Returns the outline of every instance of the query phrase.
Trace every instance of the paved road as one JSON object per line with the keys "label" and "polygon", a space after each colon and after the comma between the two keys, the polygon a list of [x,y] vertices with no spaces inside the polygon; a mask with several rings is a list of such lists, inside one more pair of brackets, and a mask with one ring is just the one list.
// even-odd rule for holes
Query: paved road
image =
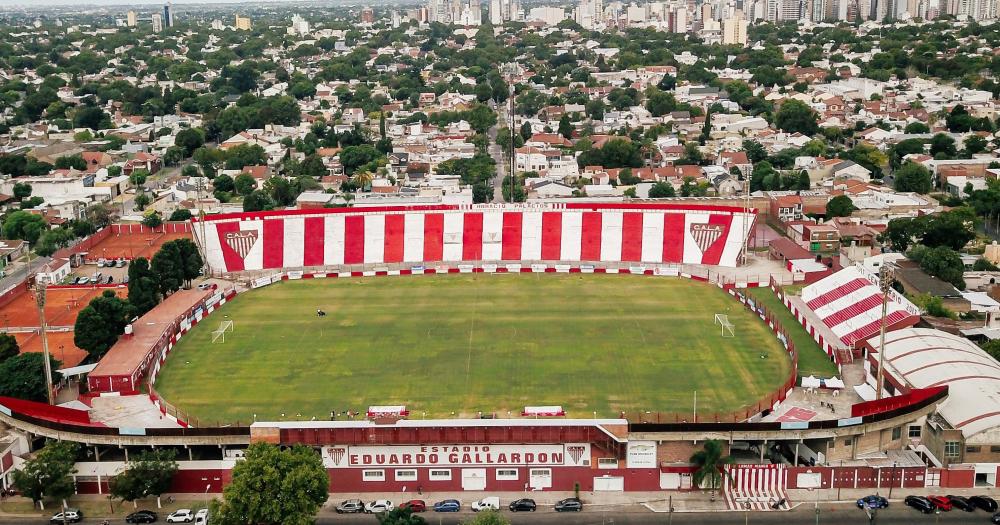
{"label": "paved road", "polygon": [[[799,508],[790,512],[761,512],[745,514],[737,512],[715,513],[676,513],[671,516],[630,507],[609,510],[605,512],[588,509],[579,514],[562,514],[551,511],[540,511],[536,513],[503,513],[515,525],[662,525],[668,524],[687,525],[742,525],[746,524],[775,525],[815,525],[817,521],[813,508]],[[924,515],[907,508],[901,507],[882,511],[872,523],[865,513],[855,508],[847,508],[822,512],[819,517],[819,524],[840,525],[859,524],[903,525],[940,523],[953,524],[986,524],[990,522],[988,514],[983,512],[951,512],[938,515]],[[336,525],[357,524],[372,525],[375,521],[373,517],[364,515],[323,515],[316,523]],[[454,514],[423,514],[430,525],[456,525],[470,518],[471,512]]]}
{"label": "paved road", "polygon": [[489,144],[488,149],[489,153],[496,163],[497,175],[493,178],[491,183],[494,189],[493,203],[503,203],[502,186],[504,177],[507,170],[502,149],[496,141],[500,127],[506,127],[507,117],[506,105],[496,109],[498,117],[498,124],[492,127],[488,130]]}
{"label": "paved road", "polygon": [[[560,514],[550,510],[533,513],[516,513],[504,512],[514,525],[736,525],[813,525],[817,523],[816,515],[811,507],[804,506],[789,512],[760,512],[745,514],[737,512],[715,513],[676,513],[672,515],[654,513],[635,507],[609,508],[605,511],[590,509],[578,514]],[[924,515],[901,506],[878,513],[874,522],[870,522],[867,515],[858,509],[850,508],[823,511],[819,517],[818,523],[833,525],[868,525],[872,524],[891,525],[930,524],[990,524],[989,514],[981,512],[968,513],[955,511],[934,515]],[[319,525],[377,525],[375,516],[361,514],[339,515],[325,513],[316,520]],[[457,525],[472,518],[471,511],[453,514],[426,513],[422,515],[430,525]],[[0,516],[0,525],[27,524],[47,524],[46,518],[29,519]],[[83,520],[83,524],[101,524],[101,519],[90,518]],[[125,523],[120,517],[111,523]]]}

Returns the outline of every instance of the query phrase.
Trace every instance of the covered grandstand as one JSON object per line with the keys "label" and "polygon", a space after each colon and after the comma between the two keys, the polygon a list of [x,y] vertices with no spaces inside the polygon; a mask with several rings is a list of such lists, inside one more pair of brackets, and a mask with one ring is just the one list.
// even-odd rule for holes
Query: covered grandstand
{"label": "covered grandstand", "polygon": [[[882,293],[878,285],[878,275],[860,266],[849,267],[804,288],[800,295],[805,306],[840,342],[842,347],[855,347],[866,339],[879,332],[881,323]],[[890,289],[887,310],[887,325],[890,330],[911,326],[919,320],[920,310],[903,296],[895,291]]]}
{"label": "covered grandstand", "polygon": [[[891,395],[906,394],[915,389],[948,386],[949,396],[938,406],[937,417],[929,422],[933,435],[925,430],[919,442],[930,450],[937,458],[950,462],[976,462],[978,454],[988,454],[1000,445],[1000,364],[979,346],[960,336],[933,329],[921,328],[907,328],[887,334],[885,342],[885,388]],[[869,384],[876,385],[879,341],[876,335],[863,344],[869,352],[865,367]],[[990,463],[992,470],[987,469],[991,474],[996,475],[996,463]],[[945,447],[948,442],[962,444]]]}

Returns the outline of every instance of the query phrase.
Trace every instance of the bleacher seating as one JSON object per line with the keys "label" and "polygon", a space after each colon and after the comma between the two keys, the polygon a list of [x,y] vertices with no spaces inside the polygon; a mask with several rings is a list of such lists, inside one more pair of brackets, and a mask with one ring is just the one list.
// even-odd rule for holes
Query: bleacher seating
{"label": "bleacher seating", "polygon": [[[852,346],[878,332],[881,324],[882,293],[877,284],[878,280],[877,275],[861,267],[848,267],[803,289],[801,298],[815,314],[845,345]],[[919,316],[919,309],[898,293],[892,291],[887,306],[887,324],[892,325],[913,316]]]}

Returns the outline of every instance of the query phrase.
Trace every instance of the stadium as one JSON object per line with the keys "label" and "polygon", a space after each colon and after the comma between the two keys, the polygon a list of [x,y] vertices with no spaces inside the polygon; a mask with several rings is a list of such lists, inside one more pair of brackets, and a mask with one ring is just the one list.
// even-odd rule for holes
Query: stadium
{"label": "stadium", "polygon": [[[738,460],[723,491],[730,508],[767,510],[790,489],[881,486],[886,472],[880,465],[813,467],[883,449],[904,425],[926,417],[947,394],[947,386],[916,387],[887,400],[829,403],[829,415],[821,415],[817,396],[797,387],[801,366],[830,379],[857,351],[832,344],[827,330],[851,335],[852,341],[871,336],[870,304],[819,314],[829,328],[817,327],[776,284],[739,269],[757,212],[738,207],[692,204],[544,204],[311,209],[210,216],[185,225],[204,252],[210,279],[201,287],[179,291],[137,321],[99,362],[86,371],[87,403],[152,403],[159,418],[136,424],[103,418],[95,411],[0,398],[0,421],[36,435],[81,441],[100,450],[156,446],[179,447],[189,455],[175,481],[176,491],[220,491],[242,447],[255,441],[316,447],[329,470],[331,492],[356,492],[521,490],[647,491],[692,489],[690,457],[706,439],[723,439]],[[801,292],[816,307],[868,293],[856,279],[837,277]],[[84,465],[77,482],[79,492],[103,493],[112,474],[106,462]],[[887,482],[920,487],[929,467],[907,463]],[[941,485],[967,486],[969,473],[940,469]]]}

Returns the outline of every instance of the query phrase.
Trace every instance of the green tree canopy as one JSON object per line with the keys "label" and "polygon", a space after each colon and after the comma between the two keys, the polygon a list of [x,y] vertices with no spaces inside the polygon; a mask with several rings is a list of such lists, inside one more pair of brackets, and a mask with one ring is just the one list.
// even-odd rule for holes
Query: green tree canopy
{"label": "green tree canopy", "polygon": [[254,443],[248,447],[244,459],[236,463],[232,470],[232,482],[223,490],[223,500],[213,515],[213,522],[223,525],[261,524],[306,525],[313,523],[317,512],[328,497],[329,477],[320,457],[313,449],[301,445],[284,449],[265,443]]}
{"label": "green tree canopy", "polygon": [[44,218],[38,214],[22,211],[16,211],[9,214],[3,224],[2,229],[4,237],[8,239],[21,239],[33,244],[37,243],[40,236],[47,228]]}
{"label": "green tree canopy", "polygon": [[127,302],[118,298],[112,290],[105,290],[101,295],[93,299],[79,314],[76,321],[74,331],[74,345],[88,352],[91,357],[98,358],[104,355],[118,339],[128,322],[130,309]]}
{"label": "green tree canopy", "polygon": [[831,219],[835,217],[848,217],[857,209],[850,198],[844,194],[833,198],[827,202],[825,215],[827,219]]}
{"label": "green tree canopy", "polygon": [[128,268],[128,301],[132,311],[131,316],[141,316],[152,309],[159,303],[160,295],[155,275],[150,269],[148,260],[143,257],[138,257],[132,261]]}
{"label": "green tree canopy", "polygon": [[63,500],[73,495],[76,489],[74,480],[72,476],[75,472],[75,464],[80,445],[71,441],[48,441],[42,449],[32,458],[25,462],[22,469],[13,471],[13,479],[15,488],[21,493],[36,503],[40,503],[46,498],[57,500]]}
{"label": "green tree canopy", "polygon": [[818,115],[813,109],[804,103],[795,99],[791,99],[783,102],[775,116],[774,121],[775,125],[782,130],[791,133],[800,133],[810,136],[818,132]]}
{"label": "green tree canopy", "polygon": [[922,165],[911,161],[908,161],[899,168],[894,174],[894,186],[896,190],[902,192],[913,192],[924,194],[931,192],[932,187],[931,172]]}

